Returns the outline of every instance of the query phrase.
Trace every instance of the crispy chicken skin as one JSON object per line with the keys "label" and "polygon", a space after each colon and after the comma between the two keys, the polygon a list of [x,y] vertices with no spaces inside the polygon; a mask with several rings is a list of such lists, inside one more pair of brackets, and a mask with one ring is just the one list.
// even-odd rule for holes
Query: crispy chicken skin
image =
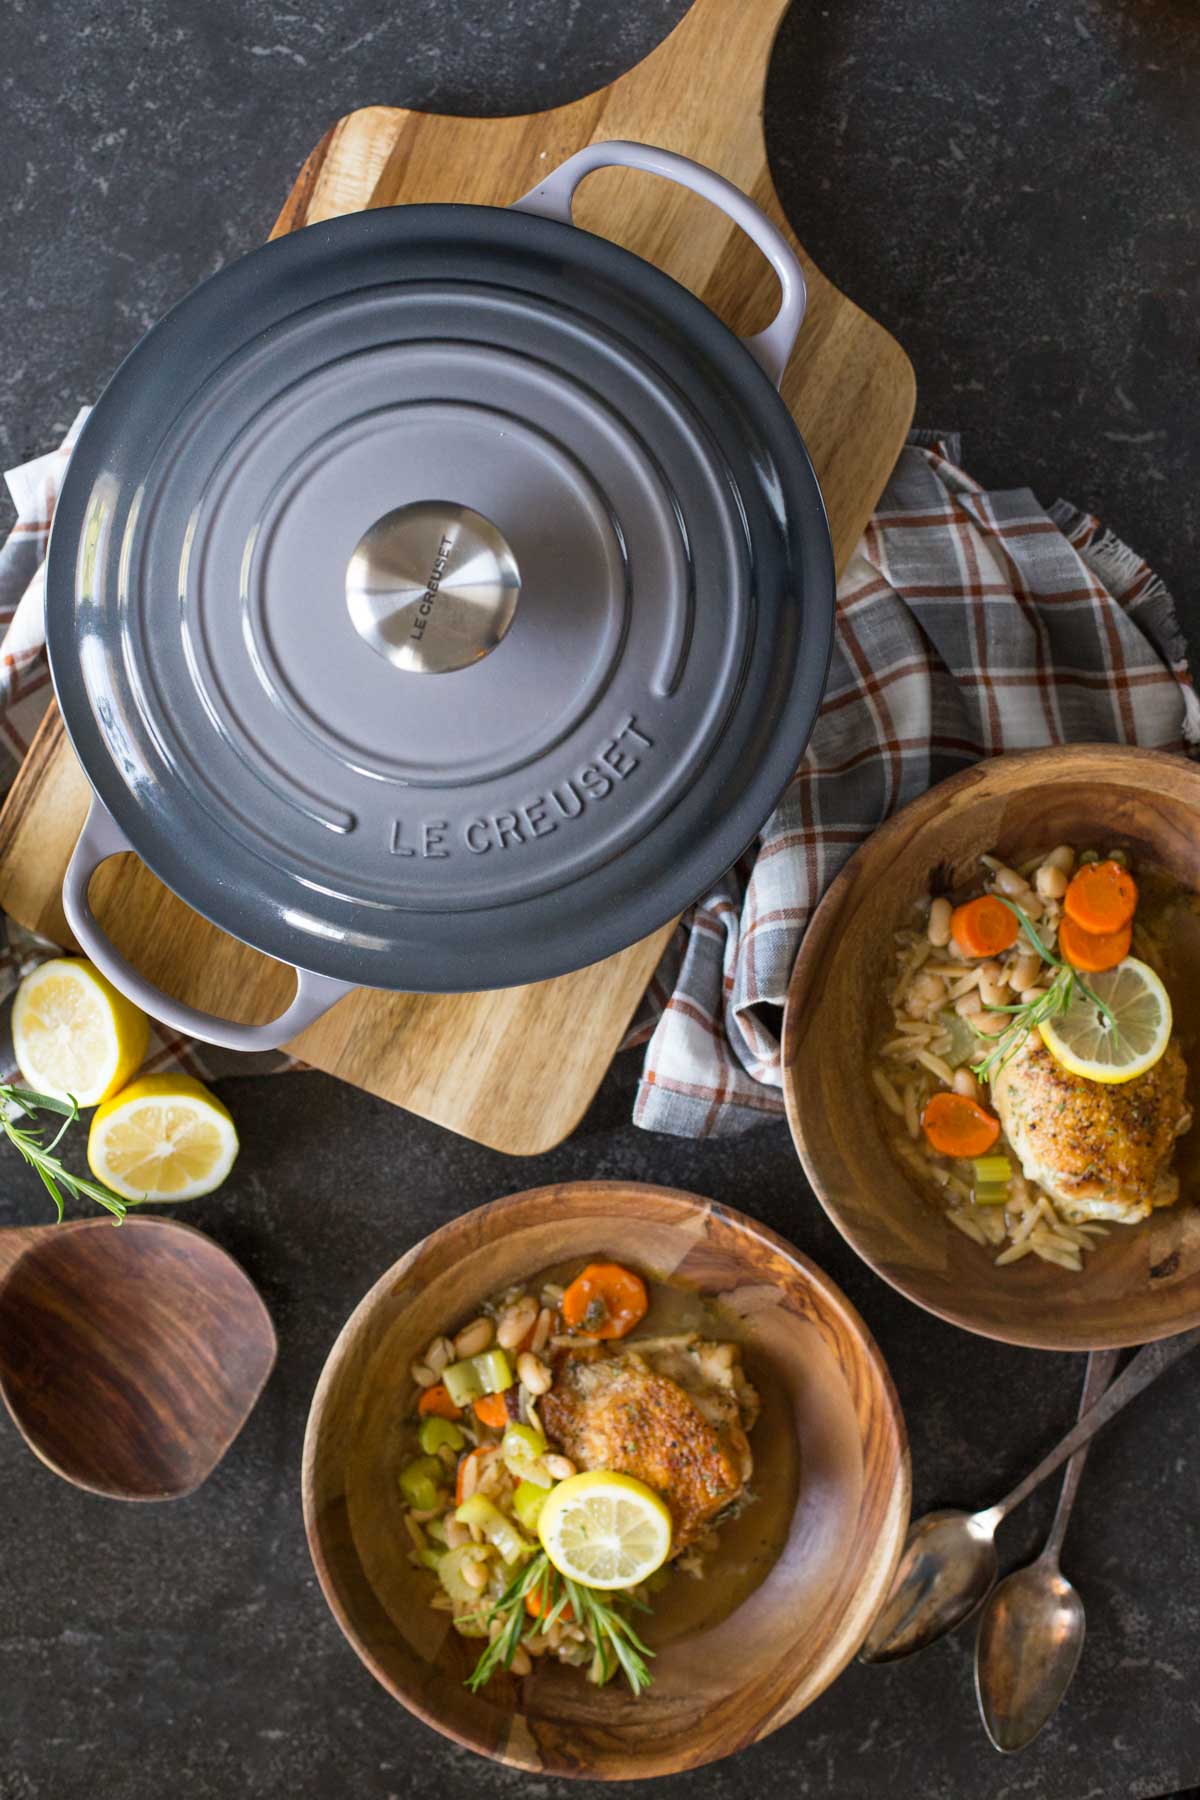
{"label": "crispy chicken skin", "polygon": [[736,1347],[686,1338],[654,1341],[620,1350],[569,1350],[556,1361],[553,1386],[538,1405],[546,1432],[581,1469],[604,1469],[626,1473],[646,1483],[664,1499],[673,1520],[673,1555],[702,1535],[715,1515],[741,1496],[753,1466],[743,1421],[752,1423],[758,1400],[736,1361]]}
{"label": "crispy chicken skin", "polygon": [[992,1082],[992,1098],[1006,1135],[1019,1157],[1025,1176],[1045,1190],[1069,1221],[1106,1220],[1133,1223],[1147,1216],[1152,1208],[1171,1205],[1178,1198],[1179,1182],[1170,1165],[1177,1137],[1189,1128],[1191,1117],[1185,1094],[1187,1067],[1174,1038],[1160,1061],[1144,1075],[1124,1084],[1104,1085],[1072,1075],[1054,1060],[1035,1032],[1030,1034],[1021,1050]]}

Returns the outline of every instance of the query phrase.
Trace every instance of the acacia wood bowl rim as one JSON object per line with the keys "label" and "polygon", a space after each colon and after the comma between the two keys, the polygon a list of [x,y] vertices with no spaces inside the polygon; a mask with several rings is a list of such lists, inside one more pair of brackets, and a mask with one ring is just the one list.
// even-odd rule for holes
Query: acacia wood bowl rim
{"label": "acacia wood bowl rim", "polygon": [[570,1179],[498,1197],[456,1217],[420,1239],[374,1282],[346,1320],[330,1348],[314,1391],[304,1437],[301,1477],[302,1507],[307,1541],[322,1594],[342,1634],[368,1670],[393,1699],[442,1736],[494,1762],[546,1778],[616,1781],[666,1778],[718,1761],[770,1735],[812,1704],[849,1666],[862,1639],[849,1643],[794,1712],[767,1717],[754,1732],[693,1762],[678,1763],[660,1759],[615,1775],[602,1775],[585,1765],[549,1767],[514,1750],[508,1742],[498,1748],[445,1720],[421,1695],[396,1681],[346,1615],[324,1547],[314,1479],[317,1446],[342,1354],[350,1346],[356,1329],[400,1280],[411,1275],[435,1244],[485,1221],[480,1247],[496,1237],[512,1213],[528,1208],[561,1208],[577,1197],[603,1200],[617,1209],[629,1208],[631,1229],[637,1229],[637,1202],[650,1196],[656,1205],[678,1207],[678,1225],[709,1214],[785,1259],[802,1281],[816,1288],[853,1339],[875,1383],[878,1397],[876,1428],[886,1434],[886,1467],[871,1484],[864,1470],[864,1492],[898,1486],[900,1505],[893,1509],[892,1541],[873,1576],[880,1604],[887,1593],[906,1540],[911,1508],[911,1465],[906,1422],[886,1360],[857,1309],[831,1277],[788,1240],[752,1216],[690,1191],[635,1181]]}
{"label": "acacia wood bowl rim", "polygon": [[[1197,782],[1197,827],[1200,831],[1200,767],[1182,753],[1107,743],[1074,743],[1048,746],[985,757],[933,785],[879,825],[849,857],[824,894],[810,920],[794,964],[785,1001],[781,1064],[785,1109],[793,1143],[811,1189],[841,1236],[874,1273],[916,1306],[946,1322],[992,1341],[1030,1349],[1072,1352],[1129,1347],[1169,1336],[1200,1323],[1200,1300],[1192,1312],[1165,1321],[1161,1327],[1113,1327],[1094,1340],[1060,1328],[1054,1332],[1004,1328],[983,1323],[968,1310],[934,1303],[920,1292],[917,1284],[873,1254],[830,1193],[805,1143],[795,1075],[802,1014],[810,988],[824,960],[837,954],[843,903],[867,859],[883,858],[893,844],[906,840],[915,824],[922,828],[961,792],[986,784],[997,769],[1027,769],[1031,782],[1062,771],[1064,758],[1091,765],[1099,772],[1119,766],[1144,768],[1148,776],[1167,770]],[[931,1229],[945,1229],[944,1221],[931,1215]],[[905,1181],[904,1170],[896,1163],[897,1181]]]}

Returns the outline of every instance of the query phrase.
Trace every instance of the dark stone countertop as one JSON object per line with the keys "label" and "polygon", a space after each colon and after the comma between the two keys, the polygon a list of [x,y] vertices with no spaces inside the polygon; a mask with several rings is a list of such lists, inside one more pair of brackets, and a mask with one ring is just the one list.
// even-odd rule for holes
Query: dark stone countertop
{"label": "dark stone countertop", "polygon": [[[590,1791],[499,1770],[450,1747],[395,1706],[361,1669],[328,1615],[307,1559],[296,1490],[308,1397],[334,1334],[374,1277],[423,1233],[494,1195],[562,1176],[628,1177],[689,1187],[761,1216],[827,1267],[865,1315],[893,1369],[912,1435],[916,1504],[990,1502],[1046,1448],[1074,1416],[1083,1360],[995,1347],[926,1318],[859,1265],[807,1192],[782,1123],[741,1140],[692,1144],[648,1137],[627,1123],[636,1062],[623,1058],[574,1138],[547,1157],[520,1163],[477,1148],[316,1074],[222,1084],[246,1143],[232,1182],[186,1215],[239,1256],[264,1293],[280,1332],[280,1364],[245,1434],[201,1493],[169,1507],[123,1507],[79,1494],[50,1475],[0,1425],[0,1800],[278,1800],[529,1794],[543,1800]],[[800,235],[830,276],[897,333],[917,363],[922,420],[962,428],[974,473],[1092,507],[1169,578],[1196,637],[1200,379],[1196,339],[1200,28],[1189,0],[1028,0],[1021,8],[863,0],[851,8],[795,1],[778,43],[765,99],[768,143],[780,192]],[[370,101],[492,113],[555,104],[608,79],[642,55],[685,10],[681,0],[399,0],[387,11],[357,0],[321,10],[252,0],[72,0],[57,9],[11,0],[4,20],[0,162],[7,175],[0,344],[0,461],[46,448],[145,327],[195,280],[262,238],[303,155],[335,115]],[[993,1754],[974,1715],[969,1631],[890,1671],[854,1667],[804,1715],[764,1744],[687,1780],[696,1800],[744,1800],[764,1790],[862,1800],[884,1791],[929,1800],[1139,1800],[1200,1782],[1195,1623],[1200,1587],[1192,1370],[1180,1367],[1094,1447],[1064,1559],[1088,1606],[1089,1639],[1075,1687],[1053,1728],[1018,1760]],[[1054,1505],[1051,1488],[1003,1528],[1006,1562],[1033,1554]],[[43,1218],[43,1195],[7,1154],[0,1224]]]}

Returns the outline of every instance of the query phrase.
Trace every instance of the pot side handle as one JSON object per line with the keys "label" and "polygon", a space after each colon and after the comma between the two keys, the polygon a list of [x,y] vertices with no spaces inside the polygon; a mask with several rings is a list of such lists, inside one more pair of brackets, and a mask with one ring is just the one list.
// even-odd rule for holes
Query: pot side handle
{"label": "pot side handle", "polygon": [[771,263],[781,285],[781,304],[773,320],[763,331],[741,340],[778,388],[802,323],[808,299],[801,263],[782,232],[738,187],[714,171],[680,154],[628,140],[613,140],[584,146],[511,207],[518,210],[572,225],[572,202],[577,187],[588,174],[607,166],[633,167],[678,183],[712,203],[745,232]]}
{"label": "pot side handle", "polygon": [[114,948],[93,914],[88,897],[89,882],[99,865],[111,856],[133,849],[100,799],[95,795],[64,877],[63,899],[66,918],[81,948],[101,973],[131,1002],[173,1030],[231,1050],[257,1052],[277,1049],[305,1029],[352,989],[352,985],[296,966],[297,991],[289,1007],[277,1018],[262,1025],[243,1025],[210,1015],[169,997],[145,978]]}

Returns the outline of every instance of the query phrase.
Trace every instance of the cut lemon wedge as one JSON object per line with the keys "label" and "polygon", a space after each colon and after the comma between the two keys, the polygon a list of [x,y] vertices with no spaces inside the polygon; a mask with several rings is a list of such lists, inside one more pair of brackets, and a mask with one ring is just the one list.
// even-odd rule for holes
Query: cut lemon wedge
{"label": "cut lemon wedge", "polygon": [[229,1175],[239,1149],[237,1133],[230,1112],[199,1081],[182,1074],[163,1073],[142,1078],[99,1107],[93,1119],[88,1140],[88,1162],[93,1174],[124,1198],[169,1201],[187,1201],[212,1191]]}
{"label": "cut lemon wedge", "polygon": [[627,1588],[646,1580],[670,1555],[672,1532],[670,1515],[663,1501],[647,1486],[629,1475],[605,1471],[589,1471],[572,1476],[553,1486],[538,1518],[538,1533],[548,1559],[560,1573],[588,1587],[605,1590]]}
{"label": "cut lemon wedge", "polygon": [[42,964],[23,979],[15,997],[12,1016],[13,1048],[20,1073],[32,1089],[63,1099],[73,1097],[81,1107],[95,1105],[121,1089],[139,1069],[147,1049],[149,1029],[147,1017],[112,986],[86,959],[57,957]]}
{"label": "cut lemon wedge", "polygon": [[1075,1076],[1106,1084],[1121,1084],[1146,1073],[1160,1060],[1168,1047],[1173,1023],[1171,1001],[1161,981],[1150,967],[1130,956],[1111,969],[1086,976],[1087,984],[1112,1014],[1112,1026],[1092,1000],[1077,989],[1067,1011],[1040,1023],[1039,1030],[1047,1049],[1062,1066]]}

